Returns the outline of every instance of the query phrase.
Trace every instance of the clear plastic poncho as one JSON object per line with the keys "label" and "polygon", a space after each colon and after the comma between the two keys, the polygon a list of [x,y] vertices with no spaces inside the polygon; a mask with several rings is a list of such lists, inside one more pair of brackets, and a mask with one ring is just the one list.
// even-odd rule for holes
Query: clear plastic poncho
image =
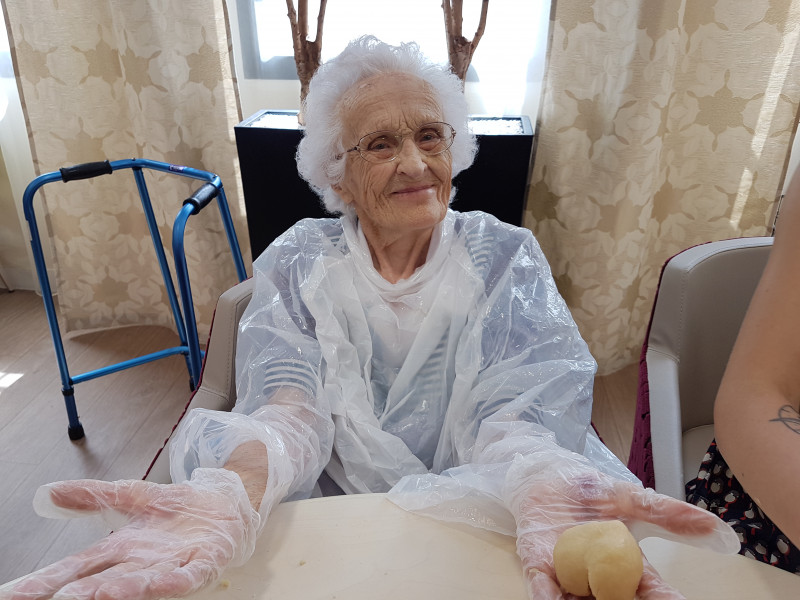
{"label": "clear plastic poncho", "polygon": [[276,240],[254,263],[254,294],[240,323],[236,360],[238,400],[231,414],[198,409],[186,415],[170,446],[173,481],[188,480],[194,467],[222,467],[236,445],[258,439],[269,449],[269,482],[261,510],[266,516],[274,502],[311,496],[323,470],[345,493],[386,492],[405,476],[439,472],[471,462],[478,435],[508,437],[510,452],[541,431],[562,447],[588,457],[599,469],[625,479],[636,480],[602,444],[590,428],[592,389],[596,365],[555,285],[543,253],[529,230],[508,225],[483,212],[449,212],[434,232],[425,264],[406,280],[391,285],[374,269],[368,245],[355,219],[304,219]]}

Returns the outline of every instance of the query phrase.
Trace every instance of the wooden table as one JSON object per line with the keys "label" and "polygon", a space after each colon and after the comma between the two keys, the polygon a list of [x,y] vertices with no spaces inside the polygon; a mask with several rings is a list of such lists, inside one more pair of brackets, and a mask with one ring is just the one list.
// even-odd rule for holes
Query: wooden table
{"label": "wooden table", "polygon": [[[252,558],[243,566],[227,570],[218,586],[190,596],[192,600],[377,600],[492,600],[528,600],[513,538],[466,526],[449,524],[403,511],[379,493],[323,498],[281,504],[272,512]],[[649,538],[640,543],[647,557],[667,581],[682,591],[689,600],[760,600],[800,598],[800,577],[737,555],[723,555],[656,538]]]}

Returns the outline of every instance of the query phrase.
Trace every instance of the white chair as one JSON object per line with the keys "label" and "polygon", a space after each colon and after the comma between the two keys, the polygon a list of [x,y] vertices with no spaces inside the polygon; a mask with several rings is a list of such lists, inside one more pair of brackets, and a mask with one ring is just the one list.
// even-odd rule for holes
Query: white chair
{"label": "white chair", "polygon": [[[772,245],[772,237],[733,239],[699,245],[683,251],[668,261],[663,269],[643,354],[644,362],[640,371],[639,400],[629,467],[648,485],[633,463],[642,469],[641,461],[633,461],[637,452],[641,455],[649,434],[652,456],[652,474],[657,492],[685,500],[685,483],[696,477],[701,461],[714,436],[713,409],[716,393],[741,323],[766,262]],[[644,418],[648,399],[650,431],[642,431],[648,421]]]}
{"label": "white chair", "polygon": [[[239,321],[252,295],[252,279],[247,279],[226,291],[220,296],[215,311],[199,384],[186,407],[182,416],[193,408],[204,408],[214,410],[231,410],[236,400],[235,367],[235,355]],[[144,478],[145,480],[160,483],[170,483],[169,460],[167,448],[168,439],[154,459]]]}

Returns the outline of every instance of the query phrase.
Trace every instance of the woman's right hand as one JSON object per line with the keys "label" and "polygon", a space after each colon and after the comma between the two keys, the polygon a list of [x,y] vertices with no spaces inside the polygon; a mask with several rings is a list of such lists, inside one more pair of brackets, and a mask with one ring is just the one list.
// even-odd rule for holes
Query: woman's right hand
{"label": "woman's right hand", "polygon": [[0,600],[24,600],[68,597],[73,598],[144,600],[185,596],[217,580],[226,567],[242,564],[252,555],[261,518],[252,506],[241,480],[235,472],[219,468],[200,468],[193,472],[191,480],[180,484],[156,484],[138,480],[112,482],[81,480],[55,483],[41,488],[35,501],[44,504],[40,511],[70,516],[112,512],[124,518],[126,524],[89,548],[0,587]]}

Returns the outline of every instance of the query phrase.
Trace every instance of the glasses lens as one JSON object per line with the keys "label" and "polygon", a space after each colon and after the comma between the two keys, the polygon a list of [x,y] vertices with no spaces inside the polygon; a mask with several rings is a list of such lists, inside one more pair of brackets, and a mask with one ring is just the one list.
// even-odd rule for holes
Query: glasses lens
{"label": "glasses lens", "polygon": [[422,126],[415,132],[414,137],[417,147],[425,154],[433,155],[441,153],[450,147],[453,139],[453,131],[451,127],[444,123],[430,123]]}
{"label": "glasses lens", "polygon": [[359,142],[358,147],[362,156],[367,160],[371,162],[382,162],[392,160],[399,153],[400,143],[396,134],[392,132],[384,131],[379,131],[365,135]]}

